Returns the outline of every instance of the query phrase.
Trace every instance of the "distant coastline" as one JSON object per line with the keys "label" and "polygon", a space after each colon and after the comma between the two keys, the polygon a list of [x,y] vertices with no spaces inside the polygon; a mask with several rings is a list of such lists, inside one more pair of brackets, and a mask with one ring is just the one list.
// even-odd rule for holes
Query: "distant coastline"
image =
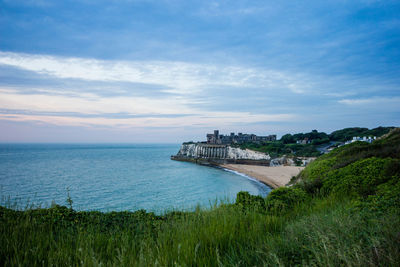
{"label": "distant coastline", "polygon": [[264,142],[276,142],[276,135],[263,136],[259,136],[252,134],[244,134],[240,133],[236,136],[233,132],[229,135],[220,135],[219,130],[215,130],[213,134],[207,134],[207,141],[199,142],[183,142],[177,154],[170,157],[173,160],[190,162],[202,165],[215,166],[247,176],[256,180],[264,184],[273,189],[285,186],[293,176],[297,176],[303,168],[296,165],[305,165],[316,158],[301,158],[289,159],[284,156],[280,158],[279,157],[273,158],[267,153],[237,146],[249,143],[261,145]]}

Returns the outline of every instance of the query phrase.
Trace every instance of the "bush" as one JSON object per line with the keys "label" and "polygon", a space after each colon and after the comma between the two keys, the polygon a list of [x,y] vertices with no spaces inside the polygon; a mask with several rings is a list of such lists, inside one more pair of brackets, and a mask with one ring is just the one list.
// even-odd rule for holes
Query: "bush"
{"label": "bush", "polygon": [[319,193],[322,186],[323,186],[322,179],[319,178],[312,180],[310,180],[303,181],[297,185],[302,188],[307,194],[313,195]]}
{"label": "bush", "polygon": [[309,180],[320,179],[324,180],[332,170],[340,169],[358,161],[374,157],[383,159],[388,158],[395,158],[400,159],[400,130],[397,128],[390,132],[387,136],[370,144],[363,142],[357,142],[337,148],[331,152],[320,157],[316,160],[312,162],[300,173],[299,178],[304,181]]}
{"label": "bush", "polygon": [[323,181],[323,185],[320,191],[327,193],[332,192],[341,195],[355,194],[356,195],[364,198],[376,192],[377,186],[386,182],[391,179],[398,169],[400,169],[400,161],[396,159],[381,159],[373,157],[371,158],[358,161],[340,169],[331,171],[327,174],[327,178]]}
{"label": "bush", "polygon": [[400,206],[400,176],[394,176],[389,182],[378,186],[376,195],[370,195],[365,203],[365,207],[369,210],[381,212],[385,212],[388,210],[397,210]]}
{"label": "bush", "polygon": [[260,196],[257,196],[251,195],[247,192],[242,191],[237,194],[236,202],[235,204],[240,207],[244,210],[250,210],[260,212],[264,212],[265,210],[265,203],[264,199]]}
{"label": "bush", "polygon": [[273,212],[284,211],[292,209],[296,204],[303,202],[308,199],[306,192],[300,188],[286,187],[281,187],[270,192],[265,201],[266,205],[266,209]]}

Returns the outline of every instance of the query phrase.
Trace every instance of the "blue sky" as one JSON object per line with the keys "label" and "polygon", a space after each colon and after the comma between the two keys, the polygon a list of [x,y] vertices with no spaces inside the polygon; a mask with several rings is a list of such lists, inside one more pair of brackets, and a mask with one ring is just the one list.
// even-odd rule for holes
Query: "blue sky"
{"label": "blue sky", "polygon": [[328,132],[347,127],[400,126],[400,1],[178,1],[100,0],[94,1],[0,0],[0,142],[178,142],[205,139],[205,133],[219,128],[222,133],[235,132],[249,132],[261,135],[305,132],[314,129]]}

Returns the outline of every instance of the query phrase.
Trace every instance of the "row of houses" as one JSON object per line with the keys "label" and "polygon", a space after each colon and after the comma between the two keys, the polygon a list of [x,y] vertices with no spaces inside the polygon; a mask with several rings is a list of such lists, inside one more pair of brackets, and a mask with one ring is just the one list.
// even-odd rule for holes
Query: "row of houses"
{"label": "row of houses", "polygon": [[370,137],[365,136],[363,137],[353,137],[352,140],[347,141],[346,140],[345,145],[353,143],[359,141],[371,143],[375,140],[376,140],[376,136]]}
{"label": "row of houses", "polygon": [[310,144],[312,140],[310,140],[310,139],[306,137],[307,138],[305,138],[302,140],[297,140],[296,143],[299,144]]}

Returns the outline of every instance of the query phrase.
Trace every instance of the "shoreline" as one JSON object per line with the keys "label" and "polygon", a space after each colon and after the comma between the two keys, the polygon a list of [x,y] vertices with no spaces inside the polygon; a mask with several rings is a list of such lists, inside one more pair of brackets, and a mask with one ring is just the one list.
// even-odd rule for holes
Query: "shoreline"
{"label": "shoreline", "polygon": [[229,170],[235,171],[255,179],[261,182],[274,189],[285,186],[289,182],[292,177],[297,175],[305,167],[289,166],[264,166],[256,165],[234,164],[220,164],[219,167]]}

